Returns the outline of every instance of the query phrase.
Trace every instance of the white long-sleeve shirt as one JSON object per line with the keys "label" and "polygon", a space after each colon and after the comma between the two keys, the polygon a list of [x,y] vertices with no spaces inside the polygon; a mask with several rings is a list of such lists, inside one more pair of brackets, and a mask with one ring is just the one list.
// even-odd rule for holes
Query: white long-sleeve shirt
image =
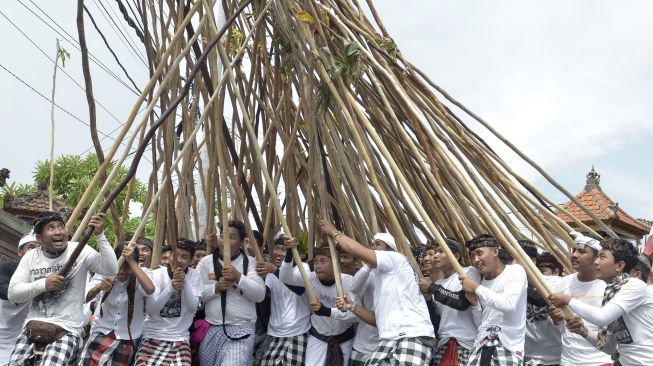
{"label": "white long-sleeve shirt", "polygon": [[[129,340],[131,330],[131,339],[134,340],[141,337],[144,319],[144,310],[145,297],[149,297],[156,294],[156,291],[150,295],[147,295],[138,281],[136,279],[133,312],[131,325],[128,324],[128,288],[129,280],[122,282],[116,278],[110,291],[104,302],[98,302],[95,309],[93,325],[90,332],[98,332],[105,335],[114,330],[117,339],[124,340]],[[101,283],[105,276],[95,273],[89,285],[91,289]],[[151,278],[153,273],[150,269],[143,268],[143,271]],[[100,291],[96,296],[96,300],[101,300],[104,295],[104,291]]]}
{"label": "white long-sleeve shirt", "polygon": [[[254,324],[257,318],[256,314],[255,303],[263,301],[265,297],[265,288],[263,280],[256,272],[256,259],[248,255],[248,269],[246,277],[243,273],[243,255],[241,252],[238,257],[231,261],[232,265],[242,274],[239,282],[236,287],[228,290],[226,300],[226,310],[224,324],[239,325]],[[201,260],[197,267],[202,284],[202,295],[201,299],[205,304],[206,320],[212,324],[217,325],[223,325],[221,300],[222,292],[216,292],[215,286],[217,281],[209,278],[209,274],[214,272],[213,259],[213,255],[208,255]]]}
{"label": "white long-sleeve shirt", "polygon": [[147,318],[143,327],[143,338],[148,338],[172,342],[189,341],[189,328],[193,321],[194,314],[198,307],[202,289],[199,272],[195,269],[189,267],[184,280],[184,286],[181,292],[176,292],[172,286],[172,280],[169,275],[167,267],[157,269],[153,273],[153,281],[159,290],[157,295],[147,300],[146,305]]}
{"label": "white long-sleeve shirt", "polygon": [[511,352],[523,357],[524,353],[527,294],[527,277],[523,268],[518,265],[506,265],[502,273],[492,280],[483,279],[475,292],[483,309],[482,319],[474,345],[478,348],[481,341],[493,332],[497,334],[502,345]]}
{"label": "white long-sleeve shirt", "polygon": [[16,303],[21,303],[32,300],[29,312],[26,321],[37,320],[56,324],[71,332],[80,333],[84,325],[83,307],[86,294],[87,275],[89,271],[109,276],[114,276],[118,273],[117,260],[112,247],[103,233],[96,236],[98,251],[86,245],[65,278],[65,285],[61,291],[47,292],[45,282],[48,275],[56,273],[61,269],[76,247],[77,242],[69,242],[64,252],[56,258],[47,258],[40,247],[29,251],[22,257],[19,265],[10,282],[8,293],[9,301]]}

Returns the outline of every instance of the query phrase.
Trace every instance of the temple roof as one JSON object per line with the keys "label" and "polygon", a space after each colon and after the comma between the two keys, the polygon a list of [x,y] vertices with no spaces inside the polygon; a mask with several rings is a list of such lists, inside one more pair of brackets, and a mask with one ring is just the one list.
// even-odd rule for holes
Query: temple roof
{"label": "temple roof", "polygon": [[[25,218],[37,216],[39,212],[50,211],[49,206],[49,194],[47,189],[40,189],[33,193],[16,197],[7,194],[4,198],[4,210],[14,215]],[[56,198],[53,201],[53,210],[66,215],[71,209],[63,200]]]}
{"label": "temple roof", "polygon": [[[580,202],[601,220],[610,226],[617,226],[627,231],[637,235],[643,235],[649,232],[648,226],[644,223],[634,218],[619,206],[618,202],[613,201],[600,187],[600,175],[592,166],[592,170],[586,175],[587,180],[584,189],[575,198]],[[585,224],[593,224],[594,222],[580,207],[571,201],[569,201],[560,206]],[[574,222],[566,215],[558,211],[556,215],[566,222],[570,224]]]}

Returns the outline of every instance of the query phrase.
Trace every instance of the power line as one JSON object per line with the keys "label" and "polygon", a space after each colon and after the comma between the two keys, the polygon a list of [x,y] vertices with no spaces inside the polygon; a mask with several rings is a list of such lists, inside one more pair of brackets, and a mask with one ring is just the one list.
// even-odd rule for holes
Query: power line
{"label": "power line", "polygon": [[[37,90],[28,83],[14,73],[10,70],[6,68],[3,64],[0,63],[0,68],[4,69],[8,73],[24,85],[44,99],[53,104],[60,110],[67,114],[75,120],[89,127],[90,127],[90,124],[84,121],[80,118],[70,112],[56,103],[55,103],[49,98]],[[117,139],[109,135],[98,129],[96,130],[105,138],[109,138],[114,141]],[[121,145],[125,146],[124,142],[121,142]],[[151,164],[153,163],[144,157]]]}
{"label": "power line", "polygon": [[93,0],[99,10],[100,6],[105,12],[100,11],[103,16],[109,23],[111,27],[119,38],[125,47],[129,47],[128,50],[131,49],[130,53],[134,56],[139,60],[147,67],[147,63],[132,44],[133,41],[130,41],[125,35],[109,12],[104,5],[101,0],[99,2],[99,7],[97,1]]}
{"label": "power line", "polygon": [[[43,23],[64,39],[71,43],[77,50],[81,52],[78,40],[69,33],[41,8],[31,0],[29,0],[36,8],[60,29],[65,33],[65,35],[60,32],[51,25],[20,0],[16,0]],[[115,74],[108,66],[103,63],[89,50],[90,60],[106,72],[106,73],[135,94],[139,94],[134,90]],[[126,76],[131,80],[131,78],[123,67]],[[116,60],[121,67],[119,60]]]}
{"label": "power line", "polygon": [[94,19],[86,6],[83,7],[90,19],[94,27],[101,37],[105,44],[105,45],[113,56],[115,60],[136,89],[139,93],[143,93],[136,85],[134,81],[129,75],[124,67],[119,60],[117,56],[113,50],[109,45],[107,40],[97,25]]}
{"label": "power line", "polygon": [[[26,34],[14,23],[0,10],[0,14],[25,37],[49,60],[54,64],[57,65],[58,69],[60,70],[82,90],[86,92],[85,88],[78,83],[72,76],[65,71],[65,69],[58,65],[56,61],[54,60],[41,48]],[[96,99],[94,98],[95,103],[96,103],[107,113],[115,120],[120,124],[123,123],[114,115],[101,103]]]}

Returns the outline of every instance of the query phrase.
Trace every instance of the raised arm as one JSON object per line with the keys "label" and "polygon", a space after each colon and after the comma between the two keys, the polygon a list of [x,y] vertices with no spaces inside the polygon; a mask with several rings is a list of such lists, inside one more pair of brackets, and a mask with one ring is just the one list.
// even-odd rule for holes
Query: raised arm
{"label": "raised arm", "polygon": [[118,272],[117,260],[112,247],[103,232],[104,220],[104,214],[99,214],[94,216],[93,216],[89,222],[89,226],[94,226],[94,233],[96,237],[98,251],[97,252],[87,247],[91,252],[88,256],[87,263],[89,272],[98,273],[107,276],[115,276]]}
{"label": "raised arm", "polygon": [[322,232],[332,237],[337,242],[341,249],[342,249],[353,256],[358,258],[367,263],[370,267],[375,268],[377,265],[377,261],[375,251],[365,246],[336,229],[331,223],[323,219],[320,222]]}

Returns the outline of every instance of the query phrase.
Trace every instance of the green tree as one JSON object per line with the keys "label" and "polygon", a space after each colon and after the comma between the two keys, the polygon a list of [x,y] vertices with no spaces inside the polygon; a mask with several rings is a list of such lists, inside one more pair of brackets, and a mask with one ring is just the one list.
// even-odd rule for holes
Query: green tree
{"label": "green tree", "polygon": [[[90,153],[84,157],[77,155],[62,155],[56,158],[54,166],[55,173],[53,183],[53,188],[55,195],[64,199],[69,206],[75,207],[80,200],[93,178],[99,167],[97,155]],[[50,162],[46,160],[44,161],[38,161],[33,175],[35,184],[49,181],[50,175]],[[131,200],[144,204],[147,193],[147,189],[140,181],[136,180],[134,189]],[[110,184],[109,191],[115,188],[119,182],[123,179],[127,172],[126,168],[120,167],[116,175]],[[106,233],[110,241],[115,241],[115,236],[114,225],[110,216],[111,215],[107,215],[106,226]],[[127,189],[124,189],[114,202],[121,214],[123,210],[123,205]],[[91,196],[91,201],[95,199],[99,193],[101,187],[97,186]],[[112,162],[107,169],[107,176],[112,169],[114,165]],[[100,205],[105,201],[101,200]]]}

